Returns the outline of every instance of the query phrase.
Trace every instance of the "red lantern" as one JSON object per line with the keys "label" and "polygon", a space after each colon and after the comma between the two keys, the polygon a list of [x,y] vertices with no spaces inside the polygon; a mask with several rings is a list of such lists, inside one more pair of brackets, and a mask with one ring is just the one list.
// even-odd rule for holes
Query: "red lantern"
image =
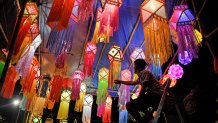
{"label": "red lantern", "polygon": [[91,76],[92,74],[92,69],[94,62],[95,55],[97,51],[97,48],[95,44],[91,43],[87,43],[85,51],[84,60],[83,73],[84,71],[85,76],[88,75],[86,76]]}
{"label": "red lantern", "polygon": [[50,87],[51,85],[50,89],[51,87],[50,92],[49,100],[50,98],[50,100],[58,102],[61,94],[62,87],[63,77],[59,75],[54,75],[51,81]]}
{"label": "red lantern", "polygon": [[35,2],[27,2],[24,12],[24,17],[28,17],[31,21],[32,23],[38,16],[38,8]]}
{"label": "red lantern", "polygon": [[92,16],[92,9],[94,1],[95,0],[81,0],[81,2],[79,4],[78,12],[79,20],[83,20],[81,21],[87,20],[89,16]]}
{"label": "red lantern", "polygon": [[72,83],[72,88],[71,99],[74,100],[78,99],[81,97],[79,96],[80,90],[81,82],[84,78],[84,73],[82,71],[76,70],[72,75],[73,82]]}
{"label": "red lantern", "polygon": [[75,0],[72,12],[71,17],[75,22],[78,22],[79,20],[79,15],[78,11],[79,5],[81,1],[82,0]]}
{"label": "red lantern", "polygon": [[121,51],[119,46],[114,45],[114,47],[113,45],[108,53],[108,57],[110,61],[110,65],[109,76],[109,82],[108,86],[109,85],[108,87],[112,87],[113,85],[113,83],[115,79],[119,79],[119,75],[121,70],[121,61],[123,57],[122,52],[123,51]]}

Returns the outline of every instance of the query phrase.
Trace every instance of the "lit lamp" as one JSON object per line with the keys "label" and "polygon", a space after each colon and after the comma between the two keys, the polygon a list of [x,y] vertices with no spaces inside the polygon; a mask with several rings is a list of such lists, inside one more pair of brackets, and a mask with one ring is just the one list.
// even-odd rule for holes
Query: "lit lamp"
{"label": "lit lamp", "polygon": [[34,22],[36,19],[38,15],[38,8],[35,2],[27,2],[26,5],[24,12],[24,17],[28,17],[31,21],[32,22]]}
{"label": "lit lamp", "polygon": [[142,48],[135,48],[132,53],[131,52],[130,58],[132,61],[133,62],[137,59],[145,59],[145,57],[144,52]]}
{"label": "lit lamp", "polygon": [[108,53],[108,57],[110,61],[109,77],[109,85],[108,85],[110,88],[113,87],[114,80],[119,79],[119,75],[121,71],[121,61],[123,57],[122,51],[121,50],[119,46],[113,45],[110,49]]}
{"label": "lit lamp", "polygon": [[178,79],[182,78],[184,72],[182,67],[178,64],[174,64],[170,66],[168,72],[168,74],[171,78]]}
{"label": "lit lamp", "polygon": [[185,50],[186,52],[187,50],[188,56],[192,56],[194,58],[198,58],[198,49],[197,45],[199,41],[198,40],[198,36],[197,38],[192,24],[195,18],[192,14],[190,10],[189,10],[187,5],[182,5],[178,6],[175,6],[174,9],[173,13],[169,21],[170,21],[170,27],[171,29],[176,31],[178,36],[178,42],[175,43],[178,45],[178,53],[182,55],[182,58],[185,54]]}
{"label": "lit lamp", "polygon": [[178,59],[181,64],[185,65],[189,64],[192,60],[192,58],[191,54],[190,54],[186,51],[185,50],[183,56],[180,52],[178,55]]}
{"label": "lit lamp", "polygon": [[84,73],[82,71],[78,70],[76,70],[72,75],[72,80],[73,78],[72,85],[72,90],[71,99],[74,100],[81,98],[80,97],[79,92],[80,94],[80,90],[81,82],[84,78]]}
{"label": "lit lamp", "polygon": [[93,101],[93,96],[91,94],[87,94],[85,97],[84,103],[83,106],[82,121],[82,122],[86,123],[90,123],[91,117],[92,106],[94,99]]}
{"label": "lit lamp", "polygon": [[71,98],[70,100],[71,91],[68,89],[64,89],[61,95],[61,100],[57,116],[57,119],[64,120],[68,119],[68,115],[69,105]]}
{"label": "lit lamp", "polygon": [[78,112],[82,112],[84,100],[87,89],[87,88],[85,83],[81,83],[80,90],[80,98],[76,100],[75,109],[74,110]]}
{"label": "lit lamp", "polygon": [[98,83],[97,96],[96,103],[98,106],[97,112],[97,116],[101,117],[104,113],[105,106],[106,96],[107,91],[108,87],[108,83],[109,71],[107,68],[102,68],[99,70],[98,77]]}
{"label": "lit lamp", "polygon": [[164,0],[145,0],[142,4],[140,9],[141,13],[141,17],[143,26],[145,43],[145,49],[146,49],[145,53],[145,57],[146,61],[150,61],[148,60],[151,59],[153,60],[155,64],[158,64],[159,60],[161,65],[167,61],[168,59],[172,54],[172,45],[170,41],[170,34],[168,25],[167,20],[165,9]]}
{"label": "lit lamp", "polygon": [[105,3],[104,7],[103,7],[104,9],[100,23],[100,25],[99,32],[98,32],[101,36],[101,34],[105,35],[109,37],[109,36],[113,36],[113,31],[117,31],[118,30],[119,18],[119,8],[122,4],[122,0],[106,0]]}
{"label": "lit lamp", "polygon": [[84,71],[85,76],[91,76],[92,74],[92,70],[94,62],[95,55],[97,51],[97,49],[96,45],[90,42],[91,43],[87,43],[85,51],[84,60],[83,73]]}

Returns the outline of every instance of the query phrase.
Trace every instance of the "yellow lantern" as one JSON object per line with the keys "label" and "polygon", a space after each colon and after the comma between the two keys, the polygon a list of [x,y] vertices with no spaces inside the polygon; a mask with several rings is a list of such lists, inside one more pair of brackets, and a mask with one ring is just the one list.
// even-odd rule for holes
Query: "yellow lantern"
{"label": "yellow lantern", "polygon": [[76,100],[75,109],[74,110],[78,112],[82,112],[84,100],[87,89],[87,88],[85,83],[81,83],[80,90],[80,98]]}

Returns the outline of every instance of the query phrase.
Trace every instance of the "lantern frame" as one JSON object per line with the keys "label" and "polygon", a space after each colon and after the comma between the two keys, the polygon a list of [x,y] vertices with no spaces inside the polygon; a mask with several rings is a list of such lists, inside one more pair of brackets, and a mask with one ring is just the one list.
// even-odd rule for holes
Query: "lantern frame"
{"label": "lantern frame", "polygon": [[74,71],[72,75],[72,79],[76,79],[83,80],[84,78],[84,73],[82,71],[78,70]]}
{"label": "lantern frame", "polygon": [[108,53],[108,57],[110,61],[121,61],[123,59],[123,55],[121,50],[120,47],[121,46],[113,45],[110,49]]}
{"label": "lantern frame", "polygon": [[38,8],[35,2],[27,2],[26,5],[23,16],[26,17],[28,17],[31,21],[32,23],[35,19],[36,21],[36,19],[38,16]]}
{"label": "lantern frame", "polygon": [[130,58],[132,61],[133,62],[137,59],[145,59],[145,55],[143,49],[141,48],[135,48],[132,53],[131,52]]}
{"label": "lantern frame", "polygon": [[75,0],[74,3],[73,10],[72,8],[72,13],[70,17],[71,18],[77,23],[79,22],[78,11],[79,5],[81,1],[82,0]]}
{"label": "lantern frame", "polygon": [[109,74],[109,70],[106,68],[104,67],[100,69],[98,75],[98,77],[99,81],[106,80],[108,80]]}
{"label": "lantern frame", "polygon": [[100,2],[102,10],[104,10],[106,4],[111,4],[112,5],[119,6],[119,8],[122,4],[122,0],[100,0]]}

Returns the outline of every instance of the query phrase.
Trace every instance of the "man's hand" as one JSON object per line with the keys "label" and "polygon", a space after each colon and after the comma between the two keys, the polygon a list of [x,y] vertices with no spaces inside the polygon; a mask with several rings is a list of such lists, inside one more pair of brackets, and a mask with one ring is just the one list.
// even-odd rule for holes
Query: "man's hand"
{"label": "man's hand", "polygon": [[114,83],[117,84],[121,84],[123,82],[120,80],[114,80]]}

